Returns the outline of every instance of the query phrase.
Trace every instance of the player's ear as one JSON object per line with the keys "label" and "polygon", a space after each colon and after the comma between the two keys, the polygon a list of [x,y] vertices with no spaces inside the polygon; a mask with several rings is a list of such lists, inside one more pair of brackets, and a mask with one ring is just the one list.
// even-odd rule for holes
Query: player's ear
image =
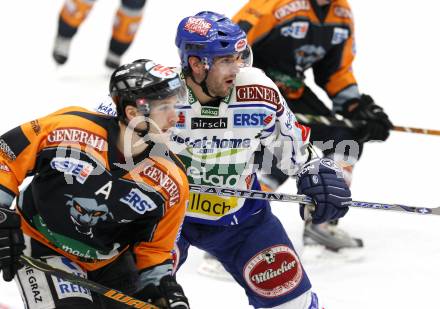
{"label": "player's ear", "polygon": [[125,115],[127,119],[129,122],[138,115],[137,111],[138,111],[136,107],[131,105],[127,105],[125,108]]}
{"label": "player's ear", "polygon": [[197,57],[193,56],[190,56],[188,59],[189,66],[193,74],[197,75],[202,74],[205,70],[205,66],[203,62]]}

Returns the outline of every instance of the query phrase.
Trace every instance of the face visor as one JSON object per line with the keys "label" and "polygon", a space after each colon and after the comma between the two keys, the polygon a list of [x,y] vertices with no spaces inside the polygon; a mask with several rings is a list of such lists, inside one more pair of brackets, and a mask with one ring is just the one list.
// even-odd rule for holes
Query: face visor
{"label": "face visor", "polygon": [[248,45],[242,52],[236,53],[230,55],[220,56],[214,58],[212,66],[216,68],[216,70],[220,72],[225,75],[233,73],[238,74],[239,69],[252,66],[252,51]]}
{"label": "face visor", "polygon": [[148,117],[151,111],[151,108],[156,105],[160,105],[161,101],[165,101],[169,104],[176,105],[181,105],[187,102],[187,93],[185,84],[175,72],[176,77],[172,79],[166,80],[160,83],[148,88],[148,93],[143,92],[138,94],[135,102],[138,109],[144,116]]}

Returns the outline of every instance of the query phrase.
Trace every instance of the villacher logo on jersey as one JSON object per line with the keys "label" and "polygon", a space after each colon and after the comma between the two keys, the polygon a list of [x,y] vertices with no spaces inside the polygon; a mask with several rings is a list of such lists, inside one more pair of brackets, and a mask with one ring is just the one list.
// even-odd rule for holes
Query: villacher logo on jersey
{"label": "villacher logo on jersey", "polygon": [[296,288],[300,283],[303,277],[303,272],[298,257],[292,249],[285,245],[279,244],[258,253],[251,259],[246,264],[243,269],[243,274],[246,281],[250,288],[258,295],[268,298],[272,298],[287,294]]}
{"label": "villacher logo on jersey", "polygon": [[227,128],[228,118],[224,117],[220,118],[205,118],[195,117],[191,119],[191,129],[223,129]]}

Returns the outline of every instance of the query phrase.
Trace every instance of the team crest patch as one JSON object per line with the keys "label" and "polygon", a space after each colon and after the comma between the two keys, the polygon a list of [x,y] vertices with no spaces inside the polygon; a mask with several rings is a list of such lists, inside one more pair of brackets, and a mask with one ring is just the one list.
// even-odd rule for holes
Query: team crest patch
{"label": "team crest patch", "polygon": [[240,52],[244,50],[246,48],[247,44],[247,43],[246,39],[242,39],[236,42],[234,48],[235,46],[235,51]]}
{"label": "team crest patch", "polygon": [[284,245],[276,245],[259,252],[246,263],[243,269],[243,275],[248,285],[254,292],[260,296],[270,298],[278,297],[289,293],[299,285],[303,277],[303,271],[298,257],[292,249]]}

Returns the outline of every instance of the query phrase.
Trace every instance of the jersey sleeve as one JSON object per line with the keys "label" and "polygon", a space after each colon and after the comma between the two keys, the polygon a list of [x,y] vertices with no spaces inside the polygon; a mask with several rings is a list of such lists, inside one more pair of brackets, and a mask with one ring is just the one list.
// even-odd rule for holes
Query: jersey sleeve
{"label": "jersey sleeve", "polygon": [[46,119],[37,119],[17,127],[1,135],[0,140],[1,149],[0,154],[0,204],[6,206],[10,206],[13,200],[19,191],[19,186],[27,176],[34,173],[36,158],[40,149],[40,142],[45,138],[43,122],[44,124]]}
{"label": "jersey sleeve", "polygon": [[136,256],[137,266],[140,270],[151,268],[155,266],[160,265],[167,261],[172,259],[172,251],[177,240],[183,220],[189,198],[189,186],[187,178],[184,172],[176,166],[173,167],[176,183],[179,183],[180,197],[177,203],[171,206],[167,203],[165,215],[161,219],[157,226],[153,236],[151,240],[137,244],[134,249],[134,252]]}
{"label": "jersey sleeve", "polygon": [[[261,133],[260,139],[262,144],[277,160],[277,167],[285,173],[289,175],[294,175],[300,166],[307,162],[310,158],[310,152],[311,146],[309,142],[310,128],[299,123],[294,115],[290,110],[275,83],[260,70],[254,68],[252,73],[254,77],[258,75],[258,80],[266,87],[273,89],[276,92],[278,99],[275,116],[267,125]],[[267,170],[267,168],[262,169]]]}
{"label": "jersey sleeve", "polygon": [[0,205],[11,206],[13,199],[19,194],[19,187],[26,177],[31,176],[38,171],[38,155],[42,149],[47,146],[46,140],[51,131],[58,125],[65,122],[63,114],[85,109],[73,106],[64,108],[44,117],[27,122],[7,132],[0,136]]}
{"label": "jersey sleeve", "polygon": [[[358,89],[357,82],[352,69],[352,64],[355,57],[355,42],[353,18],[350,13],[350,17],[343,18],[345,27],[335,27],[332,40],[336,44],[328,51],[323,59],[313,66],[315,81],[320,87],[324,89],[333,102],[333,107],[334,111],[341,111],[343,104],[349,100],[359,98],[360,94]],[[346,10],[349,10],[348,3]],[[343,41],[338,43],[339,39]],[[332,17],[330,16],[330,22]]]}
{"label": "jersey sleeve", "polygon": [[252,45],[261,38],[265,36],[277,23],[277,21],[273,13],[274,8],[273,1],[261,0],[251,0],[246,3],[236,14],[232,19],[232,21],[240,26],[247,34],[247,39],[249,44]]}

